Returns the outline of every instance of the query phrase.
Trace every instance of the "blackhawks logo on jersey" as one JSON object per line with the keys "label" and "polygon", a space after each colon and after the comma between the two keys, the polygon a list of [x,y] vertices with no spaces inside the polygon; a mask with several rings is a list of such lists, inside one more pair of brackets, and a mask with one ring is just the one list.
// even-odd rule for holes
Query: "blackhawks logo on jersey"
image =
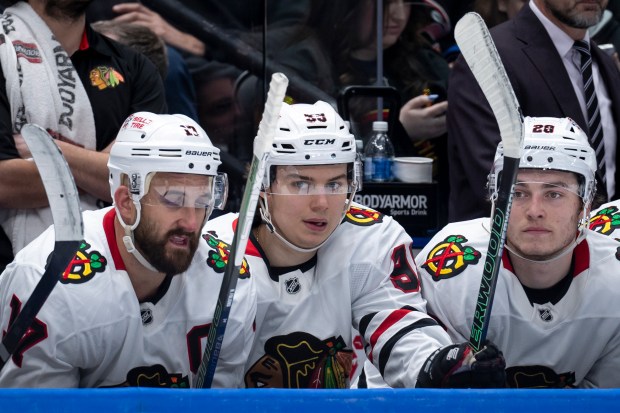
{"label": "blackhawks logo on jersey", "polygon": [[[213,234],[207,233],[202,235],[203,237],[211,249],[208,254],[207,265],[212,268],[218,273],[223,273],[228,262],[230,251],[230,245],[218,239]],[[239,278],[244,279],[250,277],[249,266],[245,258],[244,257],[239,274]]]}
{"label": "blackhawks logo on jersey", "polygon": [[177,373],[169,373],[164,366],[159,364],[151,366],[143,366],[132,368],[127,374],[126,382],[110,387],[143,387],[166,388],[190,388],[190,385],[188,376]]}
{"label": "blackhawks logo on jersey", "polygon": [[473,265],[477,264],[481,256],[480,252],[469,246],[462,245],[468,240],[462,235],[450,235],[443,241],[433,247],[422,266],[433,278],[436,281],[453,277],[464,271],[468,265]]}
{"label": "blackhawks logo on jersey", "polygon": [[374,210],[368,208],[364,208],[352,206],[347,213],[345,217],[345,220],[356,225],[367,226],[373,225],[377,223],[381,223],[383,220],[383,214]]}
{"label": "blackhawks logo on jersey", "polygon": [[506,368],[507,388],[570,388],[574,386],[576,380],[575,373],[571,371],[563,373],[557,373],[552,369],[546,366],[538,365],[527,365],[523,366],[515,366]]}
{"label": "blackhawks logo on jersey", "polygon": [[285,335],[272,337],[266,341],[264,347],[265,355],[258,360],[247,372],[245,376],[246,388],[348,388],[353,355],[352,350],[346,348],[346,344],[341,336],[326,339],[322,340],[308,333],[299,331]]}
{"label": "blackhawks logo on jersey", "polygon": [[107,265],[107,259],[97,251],[88,251],[92,246],[83,240],[74,257],[65,270],[60,280],[63,283],[68,284],[72,283],[75,284],[87,282],[97,273],[104,272]]}
{"label": "blackhawks logo on jersey", "polygon": [[594,231],[600,233],[604,235],[608,235],[612,233],[616,228],[620,227],[620,214],[617,207],[612,206],[610,207],[601,209],[595,215],[590,218],[589,224],[589,228]]}

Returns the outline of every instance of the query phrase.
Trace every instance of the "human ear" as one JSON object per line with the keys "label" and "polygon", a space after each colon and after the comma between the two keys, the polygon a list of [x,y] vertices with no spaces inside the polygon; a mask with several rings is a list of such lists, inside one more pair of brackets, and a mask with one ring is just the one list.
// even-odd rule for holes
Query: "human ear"
{"label": "human ear", "polygon": [[117,188],[114,194],[114,204],[118,213],[122,219],[125,224],[131,225],[135,222],[136,216],[136,211],[135,206],[132,199],[127,186],[122,185]]}

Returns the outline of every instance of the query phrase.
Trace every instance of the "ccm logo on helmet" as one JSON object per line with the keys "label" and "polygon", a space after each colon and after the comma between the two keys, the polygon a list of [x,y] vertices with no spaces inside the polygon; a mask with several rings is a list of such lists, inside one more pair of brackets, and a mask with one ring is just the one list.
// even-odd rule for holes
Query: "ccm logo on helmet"
{"label": "ccm logo on helmet", "polygon": [[548,150],[552,151],[556,150],[556,147],[552,146],[531,145],[525,145],[524,149],[531,149],[544,150]]}
{"label": "ccm logo on helmet", "polygon": [[330,145],[335,144],[335,139],[308,139],[304,140],[304,145],[310,146],[315,145]]}
{"label": "ccm logo on helmet", "polygon": [[185,155],[196,156],[204,156],[209,157],[207,156],[211,156],[214,154],[211,152],[205,151],[187,150],[186,149]]}

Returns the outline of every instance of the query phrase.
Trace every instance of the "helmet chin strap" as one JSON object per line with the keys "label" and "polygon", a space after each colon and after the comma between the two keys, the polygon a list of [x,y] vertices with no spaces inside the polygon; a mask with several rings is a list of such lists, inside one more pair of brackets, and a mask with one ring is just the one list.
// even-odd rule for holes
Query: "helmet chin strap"
{"label": "helmet chin strap", "polygon": [[[269,231],[273,234],[289,248],[295,251],[303,253],[313,252],[317,250],[329,240],[335,231],[337,226],[324,241],[314,247],[308,248],[300,247],[290,242],[277,232],[275,225],[272,222],[270,214],[268,210],[268,201],[263,197],[259,197],[259,203],[260,201],[259,209],[261,217]],[[343,218],[349,208],[350,204],[355,192],[353,192],[350,198],[346,200],[343,214]]]}
{"label": "helmet chin strap", "polygon": [[128,252],[132,254],[136,258],[139,263],[149,270],[155,272],[159,273],[160,272],[145,259],[135,246],[134,239],[134,230],[138,225],[140,221],[141,217],[141,205],[139,201],[133,200],[133,202],[136,208],[136,213],[137,213],[135,222],[132,226],[125,223],[118,210],[115,206],[118,219],[123,227],[126,235],[122,237],[124,245]]}

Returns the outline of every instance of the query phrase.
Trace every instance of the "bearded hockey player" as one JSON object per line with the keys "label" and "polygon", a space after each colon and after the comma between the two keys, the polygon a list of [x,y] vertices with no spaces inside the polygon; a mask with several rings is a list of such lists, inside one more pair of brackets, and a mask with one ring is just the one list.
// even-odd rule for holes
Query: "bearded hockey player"
{"label": "bearded hockey player", "polygon": [[[113,387],[118,386],[189,387],[198,368],[214,310],[228,246],[209,237],[201,237],[201,229],[213,209],[223,207],[227,182],[217,171],[220,164],[218,149],[213,146],[203,129],[195,122],[183,115],[158,115],[139,111],[126,119],[111,150],[109,162],[111,193],[115,205],[106,209],[84,213],[84,241],[11,358],[0,372],[0,387]],[[214,387],[242,387],[245,362],[252,342],[255,313],[255,290],[247,274],[241,277],[214,381]],[[6,330],[40,279],[54,245],[54,227],[50,228],[21,251],[0,278],[0,325]]]}

